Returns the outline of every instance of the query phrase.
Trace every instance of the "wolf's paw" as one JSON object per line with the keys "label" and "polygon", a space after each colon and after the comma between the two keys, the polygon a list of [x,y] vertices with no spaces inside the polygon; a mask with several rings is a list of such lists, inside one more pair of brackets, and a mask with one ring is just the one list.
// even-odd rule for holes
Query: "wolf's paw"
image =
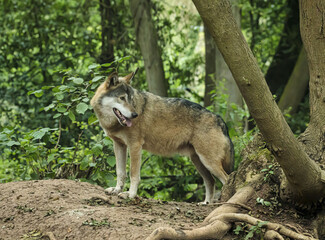
{"label": "wolf's paw", "polygon": [[111,187],[106,189],[105,188],[105,193],[108,195],[116,195],[120,193],[121,191],[121,189],[116,187]]}
{"label": "wolf's paw", "polygon": [[124,192],[122,192],[118,194],[118,198],[119,197],[123,199],[131,198],[131,199],[135,197],[136,195],[137,194],[133,194],[128,191]]}
{"label": "wolf's paw", "polygon": [[197,203],[197,205],[208,205],[210,203],[208,201],[205,201]]}

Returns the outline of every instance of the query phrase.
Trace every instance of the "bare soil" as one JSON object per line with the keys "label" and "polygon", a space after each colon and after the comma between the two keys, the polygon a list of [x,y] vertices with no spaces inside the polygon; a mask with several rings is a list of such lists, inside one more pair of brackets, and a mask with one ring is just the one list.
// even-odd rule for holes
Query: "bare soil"
{"label": "bare soil", "polygon": [[156,227],[169,226],[186,229],[186,228],[196,228],[217,205],[212,204],[208,205],[199,205],[195,203],[165,202],[139,198],[132,200],[124,200],[114,196],[108,196],[104,193],[104,189],[98,186],[87,183],[70,180],[43,180],[39,181],[33,181],[13,182],[0,184],[0,240],[15,239],[35,240],[40,239],[90,239],[94,240],[101,239],[145,239]]}

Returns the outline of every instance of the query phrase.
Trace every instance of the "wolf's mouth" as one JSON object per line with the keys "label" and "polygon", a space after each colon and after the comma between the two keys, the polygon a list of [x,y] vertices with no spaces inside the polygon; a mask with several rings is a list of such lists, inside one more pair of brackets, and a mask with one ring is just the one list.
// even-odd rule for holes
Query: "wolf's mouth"
{"label": "wolf's mouth", "polygon": [[132,121],[128,118],[123,115],[118,109],[114,108],[113,107],[113,111],[117,118],[120,124],[123,126],[131,127],[132,125]]}

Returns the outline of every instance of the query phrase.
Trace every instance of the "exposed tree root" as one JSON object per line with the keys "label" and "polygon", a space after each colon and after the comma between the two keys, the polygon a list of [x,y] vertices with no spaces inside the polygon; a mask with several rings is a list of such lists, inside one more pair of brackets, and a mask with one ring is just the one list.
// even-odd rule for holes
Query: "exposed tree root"
{"label": "exposed tree root", "polygon": [[[231,228],[233,223],[238,222],[242,222],[251,225],[257,225],[263,221],[254,217],[247,215],[249,214],[238,213],[244,202],[246,202],[251,196],[254,191],[252,187],[248,186],[237,191],[228,201],[229,204],[225,204],[215,209],[204,221],[203,226],[192,230],[178,230],[167,227],[161,227],[152,232],[145,240],[174,239],[182,239],[187,240],[198,239],[222,239]],[[316,238],[298,233],[280,224],[266,222],[263,226],[266,230],[265,235],[265,239],[274,240],[283,240],[283,235],[292,239],[313,240]]]}

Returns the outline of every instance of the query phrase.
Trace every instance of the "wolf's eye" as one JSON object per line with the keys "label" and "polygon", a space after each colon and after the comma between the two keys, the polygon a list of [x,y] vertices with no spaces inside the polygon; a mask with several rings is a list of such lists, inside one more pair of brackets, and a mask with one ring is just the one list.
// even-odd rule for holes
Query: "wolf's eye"
{"label": "wolf's eye", "polygon": [[119,98],[121,99],[119,100],[125,101],[127,99],[123,96]]}

